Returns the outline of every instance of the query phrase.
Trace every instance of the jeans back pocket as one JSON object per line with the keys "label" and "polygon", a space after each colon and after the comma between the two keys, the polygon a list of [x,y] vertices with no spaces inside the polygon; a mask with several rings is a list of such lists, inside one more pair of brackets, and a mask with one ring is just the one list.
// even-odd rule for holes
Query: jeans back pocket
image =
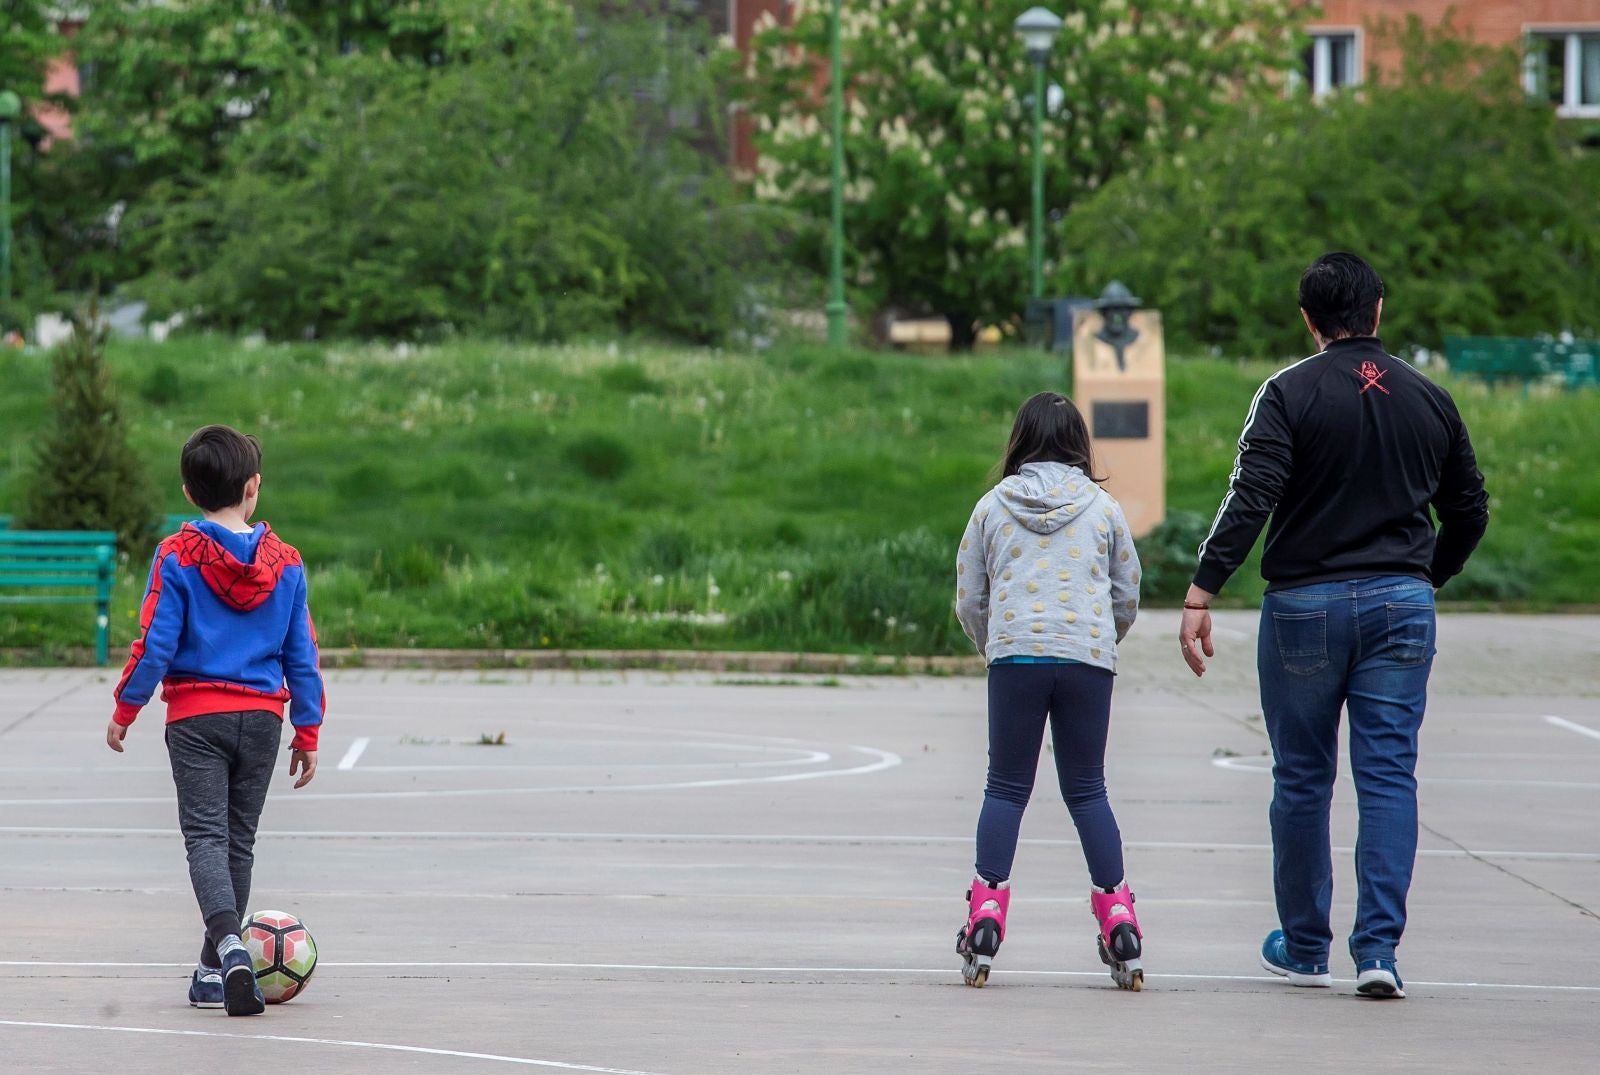
{"label": "jeans back pocket", "polygon": [[1320,610],[1300,613],[1272,612],[1272,618],[1279,657],[1284,670],[1293,674],[1308,676],[1321,671],[1328,666],[1327,639],[1327,612]]}
{"label": "jeans back pocket", "polygon": [[1388,602],[1385,606],[1388,630],[1387,636],[1389,655],[1397,665],[1421,665],[1435,654],[1435,630],[1436,618],[1434,604],[1421,602]]}

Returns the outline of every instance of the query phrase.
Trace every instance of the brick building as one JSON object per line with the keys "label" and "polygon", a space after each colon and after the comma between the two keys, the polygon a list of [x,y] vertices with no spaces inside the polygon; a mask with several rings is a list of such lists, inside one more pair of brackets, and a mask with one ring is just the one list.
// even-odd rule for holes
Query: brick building
{"label": "brick building", "polygon": [[[1307,26],[1312,39],[1305,56],[1303,78],[1317,94],[1366,80],[1370,66],[1381,72],[1394,70],[1399,60],[1393,49],[1371,39],[1371,24],[1386,17],[1398,21],[1413,13],[1432,26],[1453,10],[1455,27],[1480,43],[1513,45],[1524,41],[1532,45],[1523,79],[1530,94],[1549,99],[1564,117],[1600,118],[1600,0],[1321,0],[1322,13]],[[729,35],[740,49],[746,51],[763,14],[786,20],[791,0],[686,0],[682,7],[702,13],[714,33]],[[729,124],[728,157],[740,171],[753,171],[756,161],[748,119],[736,111]],[[79,73],[68,58],[51,66],[49,90],[76,93]],[[68,132],[66,117],[41,108],[40,118],[57,138]],[[81,13],[64,18],[62,29],[70,35],[81,23]]]}
{"label": "brick building", "polygon": [[[741,52],[747,54],[757,23],[765,15],[770,14],[774,19],[785,20],[790,5],[788,0],[726,0],[728,32]],[[748,174],[755,170],[757,157],[752,141],[752,125],[749,118],[736,110],[731,118],[729,159],[739,173]]]}
{"label": "brick building", "polygon": [[1455,28],[1480,44],[1529,46],[1523,81],[1530,95],[1548,99],[1563,117],[1600,117],[1600,0],[1321,0],[1322,13],[1307,26],[1313,40],[1305,58],[1305,77],[1318,94],[1365,80],[1371,67],[1382,73],[1395,70],[1400,60],[1392,44],[1372,40],[1371,25],[1383,18],[1399,21],[1416,14],[1425,25],[1436,25],[1451,11]]}
{"label": "brick building", "polygon": [[[1482,44],[1515,45],[1525,41],[1532,46],[1523,79],[1530,94],[1549,99],[1562,116],[1600,118],[1600,0],[1320,0],[1322,13],[1307,25],[1312,41],[1305,55],[1302,79],[1318,94],[1366,80],[1371,65],[1381,73],[1395,70],[1400,59],[1393,49],[1371,39],[1372,24],[1387,17],[1398,22],[1413,14],[1432,27],[1453,11],[1453,23],[1460,32]],[[757,21],[766,13],[783,20],[789,7],[788,0],[726,0],[725,24],[741,51],[747,49]],[[736,115],[731,126],[733,164],[741,170],[752,170],[756,162],[747,121]],[[703,0],[708,12],[719,0]]]}

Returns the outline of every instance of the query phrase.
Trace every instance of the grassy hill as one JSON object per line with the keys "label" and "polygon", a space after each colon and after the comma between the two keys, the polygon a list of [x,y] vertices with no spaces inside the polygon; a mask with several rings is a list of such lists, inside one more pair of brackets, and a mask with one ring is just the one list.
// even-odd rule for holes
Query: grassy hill
{"label": "grassy hill", "polygon": [[[312,566],[312,604],[325,645],[780,648],[917,653],[965,653],[967,644],[948,612],[954,544],[1000,450],[1016,406],[1032,391],[1066,386],[1060,358],[1021,352],[967,359],[783,349],[763,355],[606,346],[547,348],[465,342],[414,351],[344,345],[255,346],[213,337],[115,346],[112,355],[139,453],[163,489],[167,511],[183,511],[176,453],[193,427],[218,420],[259,435],[265,448],[260,516],[301,549]],[[1591,552],[1600,542],[1600,395],[1531,395],[1453,382],[1490,484],[1496,518],[1468,579],[1446,596],[1538,608],[1596,601],[1600,574]],[[1182,359],[1169,365],[1169,508],[1209,518],[1224,488],[1245,407],[1270,365]],[[18,511],[32,443],[47,419],[48,363],[42,355],[0,351],[0,513]],[[84,611],[0,606],[0,647],[82,644]],[[128,642],[149,550],[136,551],[118,590],[113,641]],[[1193,547],[1189,541],[1140,547],[1163,588],[1178,585]],[[1228,588],[1228,599],[1251,602],[1261,590],[1252,562]]]}

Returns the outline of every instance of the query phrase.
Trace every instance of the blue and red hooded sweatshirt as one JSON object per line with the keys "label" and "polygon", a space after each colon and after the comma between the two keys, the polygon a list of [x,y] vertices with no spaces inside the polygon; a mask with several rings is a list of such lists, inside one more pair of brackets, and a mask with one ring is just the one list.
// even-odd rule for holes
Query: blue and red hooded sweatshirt
{"label": "blue and red hooded sweatshirt", "polygon": [[235,533],[217,522],[186,523],[179,532],[163,540],[156,551],[141,612],[141,637],[132,644],[131,657],[114,692],[116,723],[129,726],[160,685],[169,723],[198,715],[259,710],[282,714],[289,701],[294,749],[316,750],[326,702],[315,631],[307,604],[307,587],[300,553],[259,522],[249,533]]}

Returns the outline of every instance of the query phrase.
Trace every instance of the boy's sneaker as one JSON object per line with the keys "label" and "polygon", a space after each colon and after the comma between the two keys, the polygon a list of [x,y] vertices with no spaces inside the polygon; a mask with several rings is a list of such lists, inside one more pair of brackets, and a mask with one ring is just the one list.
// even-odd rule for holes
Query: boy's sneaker
{"label": "boy's sneaker", "polygon": [[221,969],[200,965],[195,968],[192,974],[188,997],[190,1005],[197,1008],[220,1008],[224,1006],[224,989]]}
{"label": "boy's sneaker", "polygon": [[1291,959],[1287,951],[1285,935],[1280,928],[1268,934],[1263,944],[1260,959],[1263,968],[1275,974],[1286,977],[1293,986],[1328,988],[1332,986],[1332,977],[1327,964],[1301,962]]}
{"label": "boy's sneaker", "polygon": [[252,961],[248,950],[240,943],[236,941],[221,953],[223,965],[222,972],[224,991],[224,1005],[229,1016],[260,1015],[265,1009],[264,999],[257,984]]}
{"label": "boy's sneaker", "polygon": [[1395,961],[1389,959],[1375,958],[1357,962],[1358,976],[1356,990],[1361,995],[1378,999],[1397,999],[1405,997],[1402,981],[1397,970]]}

